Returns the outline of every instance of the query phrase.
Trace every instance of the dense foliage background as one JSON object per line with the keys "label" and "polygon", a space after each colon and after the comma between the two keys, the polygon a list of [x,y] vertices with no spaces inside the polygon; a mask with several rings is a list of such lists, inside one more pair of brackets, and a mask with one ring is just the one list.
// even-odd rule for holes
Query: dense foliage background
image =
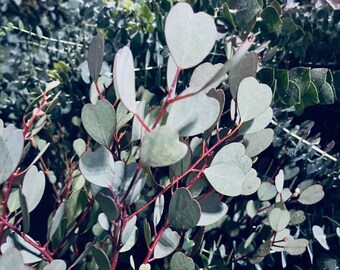
{"label": "dense foliage background", "polygon": [[[139,99],[148,99],[150,106],[159,104],[165,93],[166,65],[169,51],[166,45],[164,33],[164,19],[175,1],[87,0],[42,1],[0,0],[0,117],[6,124],[15,123],[17,127],[23,128],[23,119],[29,119],[47,82],[58,79],[62,84],[50,92],[56,100],[49,108],[44,127],[34,136],[22,166],[26,166],[50,142],[40,166],[48,176],[49,182],[40,205],[32,212],[29,236],[45,244],[50,215],[64,195],[63,186],[74,172],[73,161],[74,155],[73,142],[78,138],[89,140],[80,120],[82,107],[93,98],[95,91],[91,81],[86,59],[91,38],[100,31],[105,35],[104,64],[100,74],[107,77],[105,93],[110,101],[114,100],[112,81],[112,65],[116,52],[126,44],[130,44],[134,59]],[[299,257],[287,256],[288,269],[335,269],[340,264],[339,251],[339,239],[334,231],[340,227],[339,190],[339,176],[340,126],[339,122],[340,76],[339,66],[340,60],[340,13],[338,1],[333,0],[303,1],[230,0],[226,1],[188,0],[195,12],[204,11],[213,16],[219,33],[222,37],[207,58],[211,63],[225,62],[232,47],[247,37],[250,32],[258,33],[254,50],[259,54],[259,69],[256,74],[258,80],[271,86],[274,91],[274,121],[271,126],[276,130],[273,145],[259,156],[255,166],[262,179],[270,179],[281,168],[290,176],[292,189],[297,188],[302,181],[310,180],[323,186],[326,194],[323,200],[316,205],[308,206],[296,206],[294,210],[304,210],[306,221],[296,226],[296,232],[313,241],[310,250]],[[252,226],[257,225],[257,220],[244,220],[234,218],[246,205],[250,198],[243,198],[233,201],[229,208],[228,217],[218,226],[207,233],[205,250],[195,257],[201,265],[216,265],[219,270],[232,261],[235,268],[253,269],[250,263],[242,261],[242,253],[238,251],[239,259],[232,259],[235,245],[246,239]],[[280,253],[275,253],[265,258],[262,264],[263,269],[278,269],[282,267]],[[311,229],[313,225],[323,226],[329,246],[328,250],[321,246],[314,237]],[[92,239],[90,231],[78,240],[79,254]],[[178,84],[178,89],[185,89],[193,69],[186,73],[181,75]],[[134,249],[136,261],[141,262],[143,255],[137,251],[146,244],[138,242]],[[129,267],[129,257],[122,256],[121,267]],[[74,258],[68,253],[59,256],[70,263]],[[145,200],[153,194],[152,190],[142,196]],[[157,267],[167,269],[168,262]],[[225,83],[221,88],[228,89],[229,85]],[[167,175],[160,170],[159,175]]]}

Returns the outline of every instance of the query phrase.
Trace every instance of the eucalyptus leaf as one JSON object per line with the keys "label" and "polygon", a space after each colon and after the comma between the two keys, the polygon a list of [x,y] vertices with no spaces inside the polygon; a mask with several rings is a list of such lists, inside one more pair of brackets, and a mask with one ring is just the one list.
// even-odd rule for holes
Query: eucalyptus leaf
{"label": "eucalyptus leaf", "polygon": [[182,69],[186,69],[197,65],[206,57],[213,47],[217,36],[216,26],[212,17],[204,12],[194,13],[190,5],[186,3],[178,3],[172,8],[167,16],[164,30],[167,44],[170,50],[170,52],[177,66]]}
{"label": "eucalyptus leaf", "polygon": [[153,214],[153,222],[154,226],[157,226],[161,219],[164,209],[164,196],[162,195],[158,197],[155,202],[155,206]]}
{"label": "eucalyptus leaf", "polygon": [[279,208],[275,208],[271,210],[268,217],[271,228],[275,231],[280,231],[287,227],[290,221],[290,215],[288,210],[282,210]]}
{"label": "eucalyptus leaf", "polygon": [[92,254],[96,263],[99,268],[99,269],[104,270],[110,270],[110,262],[107,256],[102,249],[98,248],[94,246],[93,245],[91,249],[92,253]]}
{"label": "eucalyptus leaf", "polygon": [[250,120],[258,116],[266,111],[270,105],[272,98],[272,90],[268,85],[264,84],[260,84],[255,78],[251,77],[247,77],[240,82],[237,94],[237,104],[241,119],[245,122]]}
{"label": "eucalyptus leaf", "polygon": [[91,137],[100,144],[110,147],[112,143],[113,138],[116,128],[116,116],[115,111],[109,101],[105,99],[98,101],[96,105],[88,104],[83,107],[81,115],[82,122],[86,130]]}
{"label": "eucalyptus leaf", "polygon": [[65,262],[63,260],[57,259],[55,260],[54,260],[48,265],[43,268],[43,270],[66,270],[67,266]]}
{"label": "eucalyptus leaf", "polygon": [[302,192],[298,200],[301,203],[306,205],[310,205],[314,204],[318,202],[323,198],[325,194],[324,195],[323,187],[320,185],[316,184],[316,185],[309,186],[309,187],[302,191]]}
{"label": "eucalyptus leaf", "polygon": [[325,233],[324,234],[324,229],[317,225],[315,225],[312,227],[312,231],[313,235],[315,238],[324,249],[329,250],[330,250],[330,248],[327,242],[327,237]]}
{"label": "eucalyptus leaf", "polygon": [[257,193],[259,200],[264,201],[266,201],[271,199],[275,197],[277,193],[276,187],[270,183],[268,182],[262,182],[257,192]]}
{"label": "eucalyptus leaf", "polygon": [[175,231],[173,231],[169,228],[167,228],[162,235],[160,239],[156,245],[154,251],[154,258],[159,259],[159,258],[163,258],[167,256],[173,252],[177,247],[179,245],[180,239],[180,235]]}
{"label": "eucalyptus leaf", "polygon": [[306,249],[309,242],[308,240],[304,239],[289,239],[285,244],[284,248],[286,252],[290,255],[300,255],[305,252]]}
{"label": "eucalyptus leaf", "polygon": [[261,182],[260,178],[257,177],[257,171],[254,169],[252,168],[247,172],[245,181],[242,184],[242,195],[250,195],[256,192],[259,188],[261,184]]}
{"label": "eucalyptus leaf", "polygon": [[266,128],[271,121],[273,116],[273,111],[271,107],[268,107],[266,111],[265,111],[261,114],[253,119],[243,123],[239,129],[239,133],[242,134],[249,134],[258,132]]}
{"label": "eucalyptus leaf", "polygon": [[73,148],[76,153],[79,157],[86,151],[86,144],[84,140],[80,138],[78,139],[76,139],[73,143]]}
{"label": "eucalyptus leaf", "polygon": [[98,34],[94,37],[92,39],[90,43],[87,59],[89,71],[91,76],[94,82],[95,81],[96,82],[99,76],[102,67],[104,51],[104,38],[102,33],[98,31]]}
{"label": "eucalyptus leaf", "polygon": [[133,229],[133,230],[126,242],[120,250],[119,252],[122,253],[128,251],[136,244],[138,237],[138,230],[136,226]]}
{"label": "eucalyptus leaf", "polygon": [[282,169],[280,169],[278,173],[275,177],[275,186],[278,192],[281,193],[283,189],[284,183],[284,173]]}
{"label": "eucalyptus leaf", "polygon": [[18,129],[16,129],[14,125],[9,125],[3,129],[2,135],[0,137],[0,154],[1,152],[0,159],[0,185],[6,181],[11,175],[15,170],[21,158],[23,151],[24,143],[24,139],[22,131]]}
{"label": "eucalyptus leaf", "polygon": [[224,195],[231,196],[239,196],[242,192],[242,185],[246,178],[244,171],[238,166],[234,164],[230,163],[219,163],[209,167],[204,170],[204,173],[207,178],[209,182],[216,191]]}
{"label": "eucalyptus leaf", "polygon": [[193,260],[189,257],[187,257],[184,253],[180,252],[176,252],[172,257],[170,261],[170,269],[173,270],[194,270],[195,268],[195,264]]}
{"label": "eucalyptus leaf", "polygon": [[60,204],[53,217],[50,229],[49,230],[49,239],[52,239],[53,236],[56,232],[61,222],[64,215],[66,206],[65,202],[64,202]]}
{"label": "eucalyptus leaf", "polygon": [[206,196],[203,197],[199,202],[201,209],[201,214],[198,224],[197,222],[197,226],[205,226],[210,225],[216,222],[222,218],[226,214],[228,210],[228,206],[224,203],[220,201],[219,196],[217,193],[211,193],[210,195]]}
{"label": "eucalyptus leaf", "polygon": [[114,161],[112,155],[110,151],[103,147],[100,147],[93,152],[86,152],[81,156],[79,166],[80,170],[86,179],[90,182],[98,186],[104,187],[108,187],[110,185],[111,181],[114,177]]}
{"label": "eucalyptus leaf", "polygon": [[188,150],[187,145],[179,141],[179,137],[178,132],[174,129],[170,127],[166,126],[162,126],[158,128],[145,135],[142,140],[141,151],[141,162],[145,165],[153,167],[158,167],[167,166],[175,163],[181,160],[186,154]]}
{"label": "eucalyptus leaf", "polygon": [[176,230],[187,230],[192,228],[196,226],[200,219],[201,215],[201,211],[199,203],[194,199],[192,199],[191,194],[186,188],[180,188],[175,191],[170,201],[169,210],[169,219],[170,227]]}
{"label": "eucalyptus leaf", "polygon": [[30,218],[29,213],[25,196],[22,192],[21,188],[19,186],[19,196],[20,204],[22,215],[22,221],[23,229],[22,229],[24,233],[28,233],[30,229]]}
{"label": "eucalyptus leaf", "polygon": [[114,60],[113,73],[113,77],[114,85],[117,96],[119,96],[122,102],[127,109],[133,113],[135,113],[137,108],[135,86],[135,80],[134,65],[132,53],[128,46],[124,46],[123,48],[118,51],[116,55]]}
{"label": "eucalyptus leaf", "polygon": [[101,209],[105,214],[109,220],[110,222],[115,221],[118,217],[118,208],[113,199],[109,196],[102,194],[104,193],[99,192],[96,196],[96,199]]}
{"label": "eucalyptus leaf", "polygon": [[274,132],[272,129],[266,129],[262,130],[255,133],[245,135],[243,140],[243,144],[245,145],[246,152],[245,152],[247,156],[252,157],[256,156],[262,152],[267,148],[269,147],[273,140]]}
{"label": "eucalyptus leaf", "polygon": [[[205,62],[196,67],[191,76],[189,84],[190,87],[201,87],[203,86],[212,79],[215,74],[223,67],[223,63],[219,63],[214,65],[209,62]],[[221,76],[220,80],[216,80],[211,84],[205,87],[202,91],[209,90],[213,88],[215,88],[221,83],[224,78],[222,77]]]}
{"label": "eucalyptus leaf", "polygon": [[0,258],[0,270],[16,269],[21,270],[26,269],[25,265],[24,264],[22,256],[19,251],[15,248],[14,247],[7,250],[4,253]]}
{"label": "eucalyptus leaf", "polygon": [[[214,98],[208,97],[204,91],[186,98],[179,100],[172,104],[169,110],[169,115],[166,124],[178,130],[180,136],[193,136],[201,133],[210,128],[217,120],[220,114],[220,105],[218,101]],[[180,94],[182,96],[194,92],[197,88],[188,88]]]}
{"label": "eucalyptus leaf", "polygon": [[45,176],[43,171],[38,171],[38,169],[33,165],[25,174],[22,186],[22,192],[26,199],[28,211],[30,212],[35,209],[41,200],[43,196],[45,188],[45,182],[46,184]]}

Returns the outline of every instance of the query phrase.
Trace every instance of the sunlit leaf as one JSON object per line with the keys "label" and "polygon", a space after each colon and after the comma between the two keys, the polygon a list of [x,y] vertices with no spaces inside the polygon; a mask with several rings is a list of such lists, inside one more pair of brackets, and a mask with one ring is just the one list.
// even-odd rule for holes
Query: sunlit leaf
{"label": "sunlit leaf", "polygon": [[312,231],[313,235],[315,238],[324,249],[329,250],[330,248],[327,242],[327,237],[325,233],[324,234],[324,229],[317,225],[315,225],[312,227]]}
{"label": "sunlit leaf", "polygon": [[291,255],[300,255],[305,252],[307,246],[309,242],[305,239],[289,239],[285,244],[284,248],[287,253]]}

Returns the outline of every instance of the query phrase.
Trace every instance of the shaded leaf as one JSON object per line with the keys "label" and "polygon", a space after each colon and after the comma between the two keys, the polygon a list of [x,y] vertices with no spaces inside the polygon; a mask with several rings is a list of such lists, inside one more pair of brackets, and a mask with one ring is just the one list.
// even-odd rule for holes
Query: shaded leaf
{"label": "shaded leaf", "polygon": [[199,203],[194,199],[192,199],[191,194],[186,188],[180,188],[176,190],[171,199],[169,207],[169,222],[172,229],[179,230],[187,230],[195,227],[200,219],[201,211]]}
{"label": "shaded leaf", "polygon": [[96,263],[99,268],[99,269],[104,270],[110,270],[110,264],[109,260],[107,256],[102,249],[98,248],[94,246],[93,245],[91,249],[92,253],[92,254]]}
{"label": "shaded leaf", "polygon": [[106,145],[107,147],[111,146],[113,138],[116,128],[116,115],[114,110],[111,104],[108,100],[105,99],[98,101],[96,105],[87,104],[83,107],[81,115],[82,122],[88,134],[97,142],[102,145]]}
{"label": "shaded leaf", "polygon": [[48,265],[43,268],[43,270],[66,270],[67,267],[65,262],[63,260],[57,259],[55,260],[54,260]]}
{"label": "shaded leaf", "polygon": [[197,222],[197,226],[207,226],[212,224],[216,222],[222,218],[226,214],[228,210],[228,206],[220,201],[219,196],[217,193],[212,193],[209,195],[202,198],[204,199],[199,200],[199,202],[201,209],[201,214],[198,224]]}
{"label": "shaded leaf", "polygon": [[102,67],[104,51],[104,38],[102,33],[98,32],[96,36],[93,37],[90,43],[87,59],[89,71],[91,76],[94,82],[95,81],[96,82],[99,76]]}
{"label": "shaded leaf", "polygon": [[271,107],[268,107],[266,111],[265,111],[261,114],[253,119],[243,123],[239,129],[239,133],[242,134],[249,134],[258,132],[266,128],[271,121],[273,116],[273,111]]}
{"label": "shaded leaf", "polygon": [[30,218],[29,213],[25,196],[22,192],[22,190],[19,186],[19,196],[20,204],[22,215],[22,221],[23,229],[22,229],[24,233],[28,233],[30,229]]}
{"label": "shaded leaf", "polygon": [[[223,67],[223,63],[219,63],[214,65],[209,62],[205,62],[196,67],[191,76],[189,84],[190,87],[201,87],[203,86],[212,79],[215,74]],[[216,80],[211,84],[205,87],[202,91],[211,90],[209,89],[215,88],[220,84],[223,79],[221,76],[220,80]]]}
{"label": "shaded leaf", "polygon": [[172,253],[177,247],[179,245],[180,239],[180,235],[175,231],[173,231],[169,228],[167,228],[156,245],[154,251],[154,258],[158,258],[157,259],[165,257]]}
{"label": "shaded leaf", "polygon": [[250,157],[253,157],[259,154],[267,148],[272,143],[274,132],[272,129],[265,129],[258,132],[250,134],[247,134],[244,136],[243,143],[245,145],[246,151],[246,155]]}
{"label": "shaded leaf", "polygon": [[155,206],[153,214],[153,223],[156,227],[161,219],[164,209],[164,197],[162,194],[161,196],[157,198],[155,202]]}
{"label": "shaded leaf", "polygon": [[283,189],[284,183],[284,173],[282,169],[281,169],[275,177],[275,186],[278,192],[281,193]]}
{"label": "shaded leaf", "polygon": [[187,257],[184,253],[180,252],[176,252],[172,257],[170,261],[170,269],[173,270],[194,270],[195,268],[195,264],[193,260],[189,257]]}
{"label": "shaded leaf", "polygon": [[113,199],[109,196],[102,194],[104,193],[99,192],[96,196],[96,199],[101,209],[107,217],[111,222],[116,220],[118,217],[118,208]]}
{"label": "shaded leaf", "polygon": [[177,131],[170,127],[166,126],[162,126],[158,128],[145,135],[142,141],[141,150],[141,162],[145,165],[154,167],[158,167],[167,166],[175,163],[179,161],[184,157],[188,150],[187,145],[179,141],[179,137]]}
{"label": "shaded leaf", "polygon": [[54,215],[49,232],[49,239],[52,239],[53,236],[57,230],[61,222],[64,215],[66,205],[64,201],[63,203],[61,203]]}

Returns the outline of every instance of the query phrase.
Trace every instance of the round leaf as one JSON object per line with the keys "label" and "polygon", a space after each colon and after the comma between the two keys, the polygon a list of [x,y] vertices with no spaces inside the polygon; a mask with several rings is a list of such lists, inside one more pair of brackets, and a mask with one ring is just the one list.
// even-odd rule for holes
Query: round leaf
{"label": "round leaf", "polygon": [[110,264],[109,260],[107,256],[102,249],[98,248],[94,246],[93,245],[91,249],[93,257],[96,263],[99,268],[99,269],[104,270],[110,270]]}
{"label": "round leaf", "polygon": [[281,168],[275,178],[275,185],[278,192],[281,193],[283,189],[284,181],[284,173],[282,169]]}
{"label": "round leaf", "polygon": [[250,134],[245,135],[244,137],[243,144],[245,145],[246,151],[246,155],[250,157],[252,157],[256,156],[266,149],[272,143],[273,139],[274,131],[271,129],[265,129],[258,132]]}
{"label": "round leaf", "polygon": [[[201,87],[203,86],[212,79],[215,74],[223,67],[223,63],[219,63],[214,65],[209,62],[205,62],[195,68],[190,79],[190,84],[189,82],[190,87]],[[206,87],[205,86],[205,90],[209,90],[218,86],[224,78],[222,77],[221,76],[220,80],[215,81],[211,84]]]}
{"label": "round leaf", "polygon": [[11,248],[7,250],[6,250],[0,259],[0,270],[13,269],[26,269],[24,264],[23,259],[19,251],[15,248]]}
{"label": "round leaf", "polygon": [[111,152],[104,147],[100,147],[93,152],[87,152],[82,155],[80,159],[79,167],[81,172],[88,181],[98,186],[104,187],[108,187],[111,181],[114,177],[114,161]]}
{"label": "round leaf", "polygon": [[307,205],[311,205],[316,203],[320,201],[324,196],[323,186],[317,184],[309,187],[304,190],[303,191],[300,196],[298,200],[301,203]]}
{"label": "round leaf", "polygon": [[268,219],[269,219],[269,223],[272,229],[276,231],[280,231],[284,229],[289,223],[290,219],[290,215],[288,210],[282,210],[278,208],[274,208],[270,213]]}
{"label": "round leaf", "polygon": [[194,14],[190,5],[185,3],[177,3],[170,11],[166,19],[165,26],[165,37],[172,56],[177,65],[182,69],[190,68],[200,63],[209,53],[214,46],[217,35],[216,27],[213,18],[208,14],[201,12]]}
{"label": "round leaf", "polygon": [[200,219],[201,213],[200,205],[196,200],[192,199],[190,192],[184,188],[180,188],[176,190],[171,199],[169,207],[169,221],[171,228],[178,230],[187,230],[192,228],[196,226]]}
{"label": "round leaf", "polygon": [[266,128],[271,121],[273,116],[273,111],[271,107],[268,107],[266,111],[261,114],[253,119],[246,122],[242,124],[239,130],[239,133],[242,134],[249,134],[258,132]]}
{"label": "round leaf", "polygon": [[307,246],[309,242],[305,239],[289,239],[286,243],[284,247],[285,250],[288,254],[293,255],[300,255],[305,252]]}
{"label": "round leaf", "polygon": [[262,182],[257,192],[257,193],[259,200],[264,201],[270,200],[271,199],[275,197],[277,193],[275,186],[268,182]]}
{"label": "round leaf", "polygon": [[261,180],[257,177],[257,173],[255,169],[250,169],[248,173],[246,174],[246,178],[242,185],[242,195],[250,195],[256,192],[259,188],[261,184]]}
{"label": "round leaf", "polygon": [[224,195],[231,196],[239,196],[242,192],[242,185],[246,178],[244,171],[236,165],[231,163],[219,163],[203,170],[209,182],[216,191]]}
{"label": "round leaf", "polygon": [[141,162],[145,165],[154,167],[158,167],[167,166],[175,163],[181,160],[186,154],[188,150],[187,145],[179,141],[179,137],[177,131],[170,127],[166,126],[162,126],[158,128],[145,135],[142,141],[141,150]]}
{"label": "round leaf", "polygon": [[82,122],[86,130],[91,137],[97,142],[102,145],[110,146],[112,142],[113,136],[115,132],[116,126],[116,116],[115,111],[112,107],[111,103],[106,99],[98,101],[96,105],[88,104],[83,107],[81,115]]}
{"label": "round leaf", "polygon": [[272,90],[268,85],[264,84],[260,84],[255,78],[251,77],[247,77],[241,81],[238,91],[237,98],[238,109],[240,114],[241,119],[245,122],[250,120],[258,116],[267,110],[270,105],[272,98]]}
{"label": "round leaf", "polygon": [[102,67],[104,51],[104,38],[102,33],[98,31],[98,34],[94,37],[92,39],[90,43],[87,59],[89,71],[93,81],[97,81],[98,78]]}

